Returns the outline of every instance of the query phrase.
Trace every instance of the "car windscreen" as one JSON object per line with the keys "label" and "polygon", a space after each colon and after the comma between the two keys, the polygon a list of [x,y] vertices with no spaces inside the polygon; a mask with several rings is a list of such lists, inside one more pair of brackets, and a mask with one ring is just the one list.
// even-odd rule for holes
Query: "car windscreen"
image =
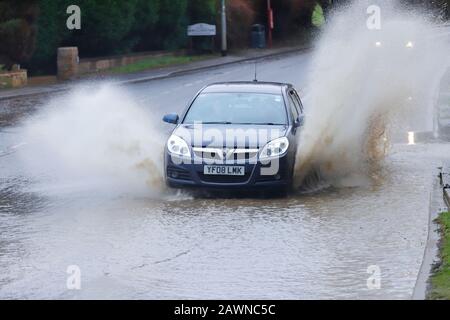
{"label": "car windscreen", "polygon": [[198,122],[216,124],[216,123],[233,124],[250,124],[261,125],[265,124],[284,125],[287,123],[287,116],[283,96],[279,94],[253,93],[224,93],[204,93],[199,95],[194,101],[184,119],[184,123],[192,124]]}

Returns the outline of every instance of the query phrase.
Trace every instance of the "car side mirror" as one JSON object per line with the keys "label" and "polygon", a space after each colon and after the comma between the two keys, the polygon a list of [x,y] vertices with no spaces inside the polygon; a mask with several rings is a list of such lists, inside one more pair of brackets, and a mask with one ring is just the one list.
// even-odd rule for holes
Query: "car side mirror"
{"label": "car side mirror", "polygon": [[301,115],[295,120],[294,125],[296,128],[303,126],[304,122],[304,115]]}
{"label": "car side mirror", "polygon": [[176,114],[168,114],[163,117],[163,121],[170,124],[178,124],[179,118],[180,117]]}

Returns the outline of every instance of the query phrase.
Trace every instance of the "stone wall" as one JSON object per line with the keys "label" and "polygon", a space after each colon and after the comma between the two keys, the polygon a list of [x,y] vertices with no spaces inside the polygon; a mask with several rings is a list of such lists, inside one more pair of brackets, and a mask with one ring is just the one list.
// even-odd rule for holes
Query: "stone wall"
{"label": "stone wall", "polygon": [[79,72],[79,62],[78,47],[63,47],[58,49],[57,56],[58,80],[68,80],[73,78],[77,76]]}
{"label": "stone wall", "polygon": [[183,51],[171,52],[162,51],[158,52],[145,52],[133,54],[115,56],[99,58],[89,58],[81,59],[78,68],[79,75],[83,74],[94,73],[106,70],[112,68],[117,67],[124,66],[144,60],[151,58],[155,58],[159,57],[177,55],[185,54],[185,51],[181,50]]}
{"label": "stone wall", "polygon": [[160,51],[154,51],[137,53],[122,55],[104,57],[79,59],[78,47],[64,47],[62,48],[58,48],[58,55],[57,60],[58,72],[57,76],[59,80],[69,80],[85,74],[91,74],[107,70],[112,68],[124,66],[151,58],[155,58],[167,56],[182,55],[187,53],[186,50],[179,50],[174,52]]}
{"label": "stone wall", "polygon": [[15,88],[22,87],[27,85],[27,70],[23,69],[22,70],[7,72],[0,72],[0,89],[9,88]]}
{"label": "stone wall", "polygon": [[96,58],[89,58],[79,59],[77,47],[58,48],[58,58],[57,62],[58,70],[58,80],[67,80],[75,78],[80,75],[100,72],[111,68],[124,66],[151,58],[156,58],[165,56],[169,56],[186,54],[186,50],[181,50],[174,52],[161,51],[155,52],[156,51],[113,56]]}

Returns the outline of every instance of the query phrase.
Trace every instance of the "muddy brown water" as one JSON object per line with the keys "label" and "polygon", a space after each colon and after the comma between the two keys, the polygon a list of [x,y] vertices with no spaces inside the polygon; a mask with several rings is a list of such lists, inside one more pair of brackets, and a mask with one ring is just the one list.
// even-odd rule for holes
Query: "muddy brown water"
{"label": "muddy brown water", "polygon": [[[10,102],[2,115],[0,137],[0,298],[82,299],[87,298],[178,299],[267,299],[335,298],[352,299],[411,299],[421,263],[428,232],[429,202],[438,167],[448,162],[450,146],[442,142],[412,145],[396,144],[384,162],[382,175],[377,184],[354,188],[326,188],[310,194],[292,194],[285,198],[195,198],[191,194],[165,190],[158,194],[107,181],[91,181],[72,179],[61,179],[46,172],[40,174],[30,173],[20,160],[21,151],[29,147],[20,140],[21,121],[36,112],[36,102],[26,101]],[[150,84],[138,85],[128,88],[145,103],[153,103],[158,106],[158,116],[168,111],[157,94],[173,97],[172,104],[187,100],[208,78],[233,79],[241,72],[253,70],[253,65],[233,66],[206,74],[194,74]],[[301,65],[306,58],[297,56],[268,62],[260,66],[261,76],[284,77],[283,70],[292,65]],[[68,290],[68,266],[77,266],[81,272],[81,290]],[[375,266],[380,271],[379,288],[368,287],[372,280],[370,271]],[[177,87],[176,95],[164,90]],[[12,103],[17,103],[19,112],[14,111]]]}
{"label": "muddy brown water", "polygon": [[[411,298],[421,262],[428,231],[428,208],[435,170],[440,161],[441,144],[409,146],[396,146],[394,152],[386,161],[386,176],[378,186],[357,188],[327,189],[313,194],[291,195],[287,198],[269,199],[252,198],[234,199],[194,198],[188,194],[167,192],[157,198],[118,192],[84,191],[77,186],[55,186],[49,181],[28,180],[15,175],[3,177],[0,192],[0,297],[5,298],[215,298],[235,299],[248,298]],[[66,290],[67,267],[71,265],[80,266],[82,290]],[[379,266],[381,274],[380,289],[367,289],[368,266]],[[2,159],[2,168],[9,165]]]}

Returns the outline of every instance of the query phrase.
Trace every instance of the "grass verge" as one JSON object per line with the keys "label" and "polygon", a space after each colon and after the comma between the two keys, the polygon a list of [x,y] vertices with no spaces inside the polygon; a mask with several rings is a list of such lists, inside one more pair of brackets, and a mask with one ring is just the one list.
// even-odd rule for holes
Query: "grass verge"
{"label": "grass verge", "polygon": [[138,72],[168,66],[186,64],[192,62],[204,60],[209,59],[216,56],[212,55],[195,55],[193,56],[165,56],[150,58],[137,62],[124,66],[117,67],[107,70],[108,73],[121,74]]}
{"label": "grass verge", "polygon": [[441,238],[440,247],[440,255],[441,261],[440,265],[436,266],[435,271],[431,278],[431,288],[429,294],[429,299],[440,300],[450,300],[450,212],[446,212],[441,214],[439,218],[437,219],[440,225]]}

